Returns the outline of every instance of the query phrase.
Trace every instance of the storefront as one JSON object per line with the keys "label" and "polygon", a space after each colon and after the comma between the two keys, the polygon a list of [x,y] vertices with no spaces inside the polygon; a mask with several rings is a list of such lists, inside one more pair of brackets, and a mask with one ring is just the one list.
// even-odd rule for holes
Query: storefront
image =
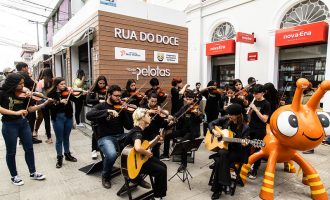
{"label": "storefront", "polygon": [[313,23],[280,30],[276,31],[276,39],[275,46],[280,47],[279,54],[279,70],[278,89],[290,99],[292,99],[295,89],[295,81],[301,77],[308,79],[312,84],[315,89],[325,78],[326,56],[327,52],[328,24],[324,21]]}
{"label": "storefront", "polygon": [[[207,82],[212,79],[225,82],[233,77],[232,71],[234,67],[234,78],[240,78],[245,86],[249,77],[255,77],[258,83],[264,84],[270,82],[274,84],[282,94],[284,90],[289,99],[293,94],[297,78],[302,77],[309,79],[315,88],[323,80],[330,79],[330,63],[326,62],[330,54],[327,50],[329,33],[328,24],[330,17],[329,10],[330,0],[316,0],[258,1],[252,0],[230,1],[216,1],[212,0],[189,6],[186,9],[189,32],[188,73],[188,81],[191,85],[198,81],[202,82],[202,87],[206,86]],[[228,40],[235,40],[235,53],[228,57],[223,55],[211,55],[207,53],[209,43]],[[330,111],[330,94],[326,94],[322,100],[324,110]],[[241,42],[239,32],[249,36],[248,40]],[[231,38],[225,38],[230,34],[231,30],[235,30],[235,36]],[[277,43],[282,36],[284,43]],[[227,64],[231,66],[230,70],[225,70]],[[214,41],[214,35],[221,39]],[[281,36],[280,32],[287,34]],[[298,38],[307,38],[302,40]]]}
{"label": "storefront", "polygon": [[112,4],[104,4],[103,1],[89,1],[61,30],[57,32],[53,39],[54,65],[56,75],[65,77],[70,86],[76,76],[77,69],[83,69],[87,78],[87,84],[91,85],[96,78],[100,75],[106,76],[110,84],[117,84],[124,89],[128,79],[135,79],[137,82],[137,88],[143,86],[142,91],[150,88],[149,81],[152,77],[156,77],[160,80],[161,86],[168,93],[170,92],[171,82],[174,77],[180,77],[186,83],[187,76],[188,29],[185,27],[185,13],[141,2],[132,0],[130,1],[117,1]]}
{"label": "storefront", "polygon": [[206,56],[211,56],[212,74],[212,80],[216,80],[220,85],[222,87],[225,85],[230,83],[230,80],[233,80],[235,75],[235,44],[236,46],[235,40],[222,40],[224,41],[215,42],[206,44]]}

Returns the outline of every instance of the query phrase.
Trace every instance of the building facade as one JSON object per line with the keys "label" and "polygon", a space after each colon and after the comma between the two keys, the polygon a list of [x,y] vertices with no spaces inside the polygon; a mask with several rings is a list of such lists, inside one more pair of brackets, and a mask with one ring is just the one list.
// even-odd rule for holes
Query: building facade
{"label": "building facade", "polygon": [[[293,95],[296,78],[305,77],[313,83],[313,87],[317,87],[320,82],[325,79],[330,79],[330,65],[327,61],[328,53],[328,40],[329,0],[282,0],[278,1],[260,0],[208,0],[186,7],[187,19],[187,25],[189,29],[188,74],[188,82],[192,84],[201,80],[204,86],[210,80],[214,79],[224,84],[234,78],[239,78],[246,84],[249,77],[254,77],[261,83],[271,82],[289,98]],[[325,111],[330,111],[330,98],[327,94],[322,101]]]}

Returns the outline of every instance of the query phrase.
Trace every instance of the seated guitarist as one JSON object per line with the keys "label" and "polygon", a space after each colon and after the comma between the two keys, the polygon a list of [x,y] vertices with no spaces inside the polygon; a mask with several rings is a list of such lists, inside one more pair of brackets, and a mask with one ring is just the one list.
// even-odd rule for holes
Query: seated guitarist
{"label": "seated guitarist", "polygon": [[[212,199],[219,199],[221,193],[224,189],[224,192],[229,192],[231,183],[230,169],[230,165],[237,162],[241,163],[245,163],[248,161],[248,157],[247,142],[242,144],[238,143],[230,143],[228,149],[229,150],[220,149],[217,154],[213,157],[215,161],[215,165],[214,167],[215,173],[213,182],[211,190],[213,192]],[[231,104],[226,110],[229,116],[222,117],[213,121],[209,123],[209,130],[217,137],[222,137],[220,133],[215,129],[215,126],[219,126],[223,129],[227,129],[231,130],[234,134],[234,138],[247,138],[249,134],[249,127],[244,123],[241,105],[237,104]]]}
{"label": "seated guitarist", "polygon": [[[133,114],[134,128],[130,130],[126,142],[134,147],[135,151],[150,158],[143,164],[140,173],[149,175],[154,177],[154,181],[153,190],[155,199],[165,199],[167,188],[167,166],[157,158],[153,156],[152,152],[149,150],[145,150],[141,145],[144,141],[143,133],[145,129],[151,122],[151,118],[147,109],[141,108],[137,108]],[[157,142],[156,138],[149,142],[152,143]]]}

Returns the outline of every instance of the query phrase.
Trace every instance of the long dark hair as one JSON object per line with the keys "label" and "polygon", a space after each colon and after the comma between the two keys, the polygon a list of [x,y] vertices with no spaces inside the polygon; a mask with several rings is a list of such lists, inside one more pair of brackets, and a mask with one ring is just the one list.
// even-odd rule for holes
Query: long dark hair
{"label": "long dark hair", "polygon": [[51,68],[44,68],[43,71],[42,79],[44,79],[44,89],[47,90],[50,88],[51,88],[53,81],[53,74]]}
{"label": "long dark hair", "polygon": [[63,81],[65,81],[65,79],[61,77],[58,77],[54,78],[53,84],[51,88],[47,91],[48,95],[50,93],[52,93],[56,92],[57,86]]}
{"label": "long dark hair", "polygon": [[3,90],[6,92],[4,93],[10,94],[14,94],[19,83],[23,78],[24,81],[24,77],[20,74],[16,73],[10,73],[12,74],[8,74],[2,87],[2,91]]}
{"label": "long dark hair", "polygon": [[107,80],[105,76],[101,75],[102,76],[98,76],[98,77],[94,83],[93,84],[89,91],[90,92],[95,92],[100,90],[99,85],[98,87],[98,83],[101,79],[102,80],[105,82],[105,86],[106,86],[108,85]]}
{"label": "long dark hair", "polygon": [[127,92],[131,92],[130,86],[132,83],[136,83],[136,81],[132,79],[128,79],[126,84],[126,88]]}
{"label": "long dark hair", "polygon": [[84,70],[80,69],[77,71],[77,79],[78,77],[81,81],[82,79],[82,77],[86,75],[85,74]]}
{"label": "long dark hair", "polygon": [[264,96],[266,100],[270,102],[271,106],[271,113],[272,113],[278,108],[279,104],[279,96],[278,92],[275,88],[275,87],[272,82],[271,84],[270,82],[265,84],[264,83],[265,94]]}
{"label": "long dark hair", "polygon": [[238,82],[239,83],[242,85],[242,89],[243,89],[243,85],[241,80],[239,79],[234,79],[233,82],[234,90],[235,88],[234,92],[238,92],[235,86]]}

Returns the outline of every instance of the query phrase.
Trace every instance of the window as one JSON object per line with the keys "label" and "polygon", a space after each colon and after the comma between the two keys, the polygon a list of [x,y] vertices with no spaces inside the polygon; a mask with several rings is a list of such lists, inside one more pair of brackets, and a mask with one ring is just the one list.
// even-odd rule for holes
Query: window
{"label": "window", "polygon": [[299,25],[303,25],[306,24],[325,20],[329,19],[329,11],[327,7],[322,1],[318,0],[305,0],[291,8],[286,14],[282,20],[280,27],[281,28],[287,28]]}
{"label": "window", "polygon": [[234,29],[233,25],[227,22],[220,24],[215,30],[212,36],[212,42],[224,40],[233,39],[236,35],[236,33]]}

